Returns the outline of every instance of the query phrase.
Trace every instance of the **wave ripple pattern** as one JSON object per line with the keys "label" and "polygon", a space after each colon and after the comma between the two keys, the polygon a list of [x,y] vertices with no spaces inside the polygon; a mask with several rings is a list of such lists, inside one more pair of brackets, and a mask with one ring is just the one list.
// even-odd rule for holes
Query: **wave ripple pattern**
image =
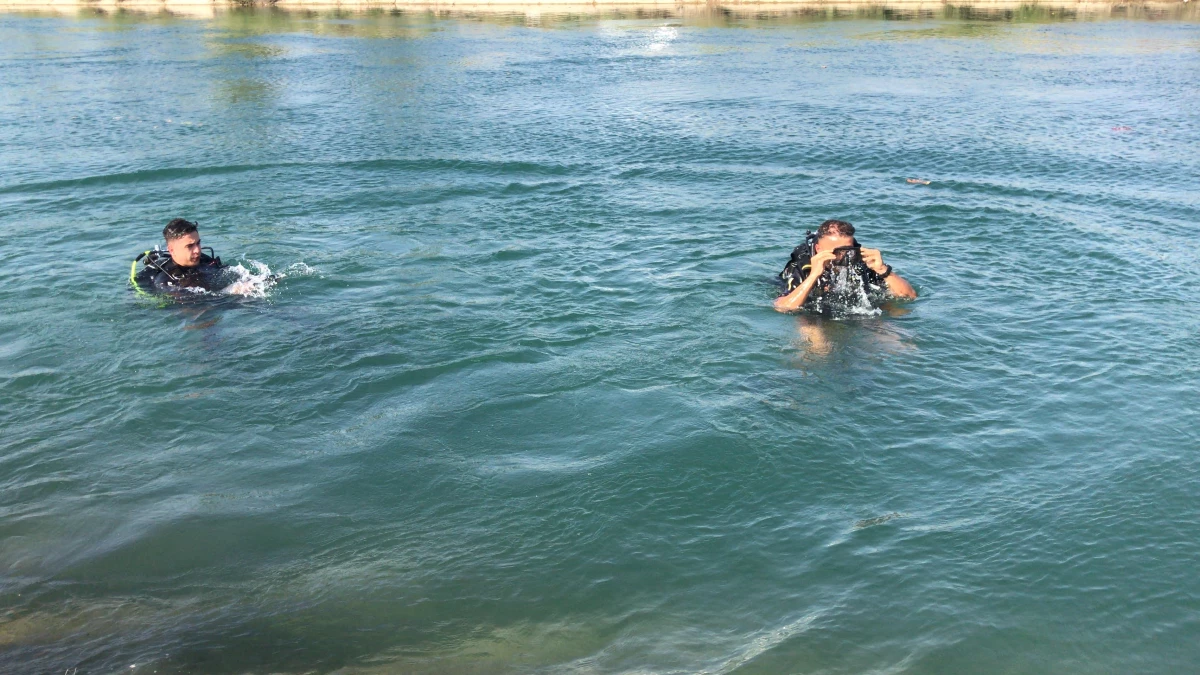
{"label": "wave ripple pattern", "polygon": [[[998,19],[761,17],[661,13],[558,17],[234,10],[203,21],[162,14],[0,15],[0,671],[35,673],[1182,673],[1200,663],[1200,430],[1197,224],[1200,220],[1200,24],[1190,19],[1065,21],[1030,10]],[[848,219],[922,295],[879,315],[829,321],[772,312],[773,277],[807,229],[830,217]],[[176,215],[199,220],[204,244],[245,269],[282,273],[246,296],[162,306],[137,297],[126,284],[130,263]]]}

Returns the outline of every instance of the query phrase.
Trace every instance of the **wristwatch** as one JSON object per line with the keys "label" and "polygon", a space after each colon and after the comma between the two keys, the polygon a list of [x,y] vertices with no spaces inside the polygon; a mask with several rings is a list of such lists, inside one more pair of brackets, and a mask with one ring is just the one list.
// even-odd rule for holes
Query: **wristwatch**
{"label": "wristwatch", "polygon": [[878,275],[881,280],[886,278],[891,275],[893,270],[891,265],[886,265],[886,271],[883,273]]}

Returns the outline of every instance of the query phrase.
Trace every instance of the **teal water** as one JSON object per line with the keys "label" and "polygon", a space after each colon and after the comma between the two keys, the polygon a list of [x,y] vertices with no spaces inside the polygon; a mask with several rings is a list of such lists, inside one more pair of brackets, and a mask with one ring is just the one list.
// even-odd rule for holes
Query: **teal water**
{"label": "teal water", "polygon": [[[1200,212],[1200,30],[1195,14],[1091,17],[1029,9],[985,16],[647,14],[555,17],[229,12],[207,21],[143,15],[0,16],[0,671],[18,673],[1184,673],[1200,662],[1200,429],[1197,223]],[[922,295],[877,316],[831,321],[772,312],[772,279],[806,229],[829,217],[847,218]],[[162,307],[138,298],[126,284],[129,263],[175,215],[199,220],[204,241],[227,260],[288,275],[262,296]]]}

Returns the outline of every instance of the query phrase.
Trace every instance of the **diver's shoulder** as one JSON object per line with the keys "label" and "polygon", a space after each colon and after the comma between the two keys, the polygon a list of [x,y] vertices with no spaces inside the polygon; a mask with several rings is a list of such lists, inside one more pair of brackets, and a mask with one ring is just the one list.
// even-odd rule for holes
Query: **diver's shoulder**
{"label": "diver's shoulder", "polygon": [[793,250],[785,267],[782,273],[784,275],[792,273],[804,273],[811,264],[811,253],[807,246],[800,246]]}
{"label": "diver's shoulder", "polygon": [[152,285],[155,279],[156,275],[161,274],[156,270],[144,266],[135,273],[132,280],[139,285],[144,286],[148,286]]}

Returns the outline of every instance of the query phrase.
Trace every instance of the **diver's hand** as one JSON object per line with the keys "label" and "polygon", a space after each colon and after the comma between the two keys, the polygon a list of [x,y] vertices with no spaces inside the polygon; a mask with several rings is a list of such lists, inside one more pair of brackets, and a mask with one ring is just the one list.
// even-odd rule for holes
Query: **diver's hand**
{"label": "diver's hand", "polygon": [[[891,295],[904,299],[915,299],[917,294],[914,288],[898,274],[891,273],[884,280],[884,284]],[[876,249],[861,248],[860,252],[862,260],[875,274],[882,275],[888,272],[888,267],[883,261],[880,251]]]}
{"label": "diver's hand", "polygon": [[834,260],[834,256],[832,252],[825,251],[817,253],[810,258],[810,270],[809,275],[813,278],[820,277],[828,266],[828,263]]}
{"label": "diver's hand", "polygon": [[887,267],[882,258],[881,252],[877,249],[861,248],[860,253],[862,259],[866,266],[874,272],[881,275],[886,272]]}

